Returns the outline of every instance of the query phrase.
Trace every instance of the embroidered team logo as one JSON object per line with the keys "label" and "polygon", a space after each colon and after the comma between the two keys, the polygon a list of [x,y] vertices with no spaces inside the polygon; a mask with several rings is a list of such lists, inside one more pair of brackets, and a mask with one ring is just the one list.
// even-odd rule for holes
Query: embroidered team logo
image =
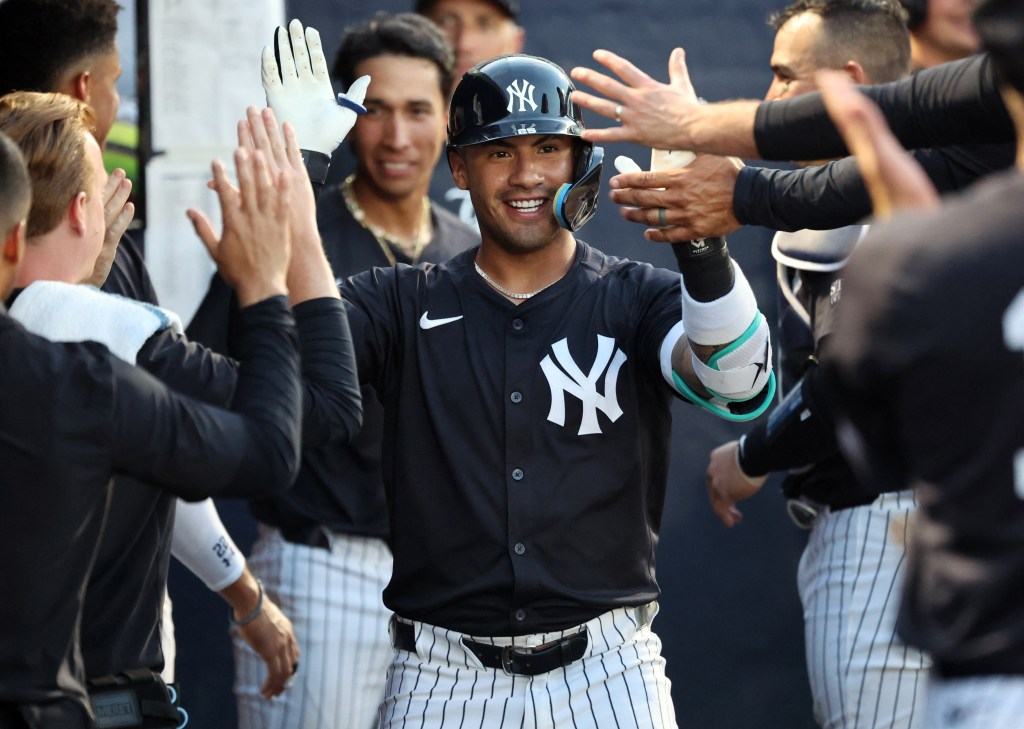
{"label": "embroidered team logo", "polygon": [[[596,411],[601,411],[614,423],[623,413],[617,401],[617,378],[621,367],[628,357],[620,350],[616,348],[614,339],[598,335],[598,352],[589,373],[585,375],[568,351],[567,339],[563,339],[553,345],[554,361],[549,354],[540,363],[551,390],[551,404],[547,420],[565,428],[565,397],[568,393],[582,402],[582,417],[578,435],[602,434]],[[599,394],[597,386],[604,373],[603,394]]]}
{"label": "embroidered team logo", "polygon": [[535,111],[537,106],[534,100],[534,94],[535,86],[524,79],[525,80],[514,81],[505,89],[509,96],[507,111],[513,113],[516,100],[518,99],[519,103],[519,112],[525,112],[527,103],[530,107],[530,111]]}

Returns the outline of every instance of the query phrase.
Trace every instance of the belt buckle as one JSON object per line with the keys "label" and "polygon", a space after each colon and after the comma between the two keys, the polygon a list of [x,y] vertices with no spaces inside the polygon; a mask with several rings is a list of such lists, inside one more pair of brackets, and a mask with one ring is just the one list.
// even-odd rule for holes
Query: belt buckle
{"label": "belt buckle", "polygon": [[[509,676],[513,676],[517,675],[512,669],[512,651],[517,647],[512,645],[503,646],[501,652],[501,663],[503,672]],[[520,652],[524,649],[519,648]],[[525,649],[527,652],[531,649]]]}
{"label": "belt buckle", "polygon": [[808,530],[812,529],[817,518],[822,511],[822,507],[815,503],[804,497],[799,497],[787,500],[787,513],[795,525],[802,529]]}

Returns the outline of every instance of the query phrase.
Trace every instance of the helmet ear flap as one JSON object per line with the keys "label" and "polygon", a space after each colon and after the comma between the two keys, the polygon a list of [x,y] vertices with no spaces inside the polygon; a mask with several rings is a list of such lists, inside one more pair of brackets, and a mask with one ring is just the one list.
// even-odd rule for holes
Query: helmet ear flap
{"label": "helmet ear flap", "polygon": [[596,212],[599,196],[603,165],[604,149],[586,143],[578,156],[573,183],[560,186],[553,200],[553,207],[556,218],[561,226],[571,231],[576,231],[588,222]]}

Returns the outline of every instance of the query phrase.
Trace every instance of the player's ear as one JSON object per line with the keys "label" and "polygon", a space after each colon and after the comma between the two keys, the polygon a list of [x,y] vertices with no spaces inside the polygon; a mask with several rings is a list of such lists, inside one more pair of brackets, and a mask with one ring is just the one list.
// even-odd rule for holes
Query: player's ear
{"label": "player's ear", "polygon": [[453,180],[458,188],[464,190],[468,190],[468,179],[466,167],[466,163],[461,150],[448,148],[447,152],[449,165],[451,169]]}
{"label": "player's ear", "polygon": [[27,221],[23,220],[11,228],[3,243],[2,256],[4,261],[12,265],[16,265],[20,263],[24,253],[25,235],[27,227]]}
{"label": "player's ear", "polygon": [[847,61],[842,70],[848,75],[855,84],[864,85],[871,83],[868,75],[859,62],[852,60]]}
{"label": "player's ear", "polygon": [[72,230],[76,233],[80,235],[84,234],[87,228],[86,213],[86,206],[87,196],[85,192],[81,191],[74,196],[69,203],[66,213],[68,222]]}

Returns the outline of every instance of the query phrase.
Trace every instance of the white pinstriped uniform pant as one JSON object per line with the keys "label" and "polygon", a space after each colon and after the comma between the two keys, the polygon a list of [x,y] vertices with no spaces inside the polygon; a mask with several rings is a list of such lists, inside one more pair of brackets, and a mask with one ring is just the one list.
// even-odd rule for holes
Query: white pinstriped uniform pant
{"label": "white pinstriped uniform pant", "polygon": [[982,676],[947,679],[933,678],[929,684],[926,729],[1020,729],[1024,724],[1024,676]]}
{"label": "white pinstriped uniform pant", "polygon": [[235,634],[233,638],[235,661],[235,687],[240,729],[370,729],[376,723],[376,712],[383,695],[387,668],[393,652],[388,635],[390,612],[383,606],[381,594],[391,575],[392,559],[387,545],[381,539],[337,534],[330,535],[331,550],[294,544],[283,539],[277,530],[260,524],[260,536],[247,560],[252,572],[263,580],[266,592],[293,623],[300,651],[300,664],[293,685],[280,696],[266,702],[258,693],[267,673],[264,661]]}
{"label": "white pinstriped uniform pant", "polygon": [[[582,659],[539,676],[512,676],[499,669],[485,668],[461,642],[462,634],[414,621],[417,652],[396,651],[388,675],[386,697],[380,708],[380,729],[483,729],[542,729],[673,728],[677,726],[659,637],[646,625],[638,626],[634,609],[621,607],[586,623],[590,641]],[[507,638],[466,638],[496,645],[540,645],[578,632],[579,627],[564,631]],[[652,604],[651,618],[658,612]]]}
{"label": "white pinstriped uniform pant", "polygon": [[911,491],[882,494],[873,504],[833,512],[827,509],[817,518],[799,565],[798,582],[804,610],[806,654],[816,720],[825,729],[920,729],[924,726],[927,685],[930,661],[923,653],[902,643],[894,632],[903,584],[907,526],[916,502]]}

